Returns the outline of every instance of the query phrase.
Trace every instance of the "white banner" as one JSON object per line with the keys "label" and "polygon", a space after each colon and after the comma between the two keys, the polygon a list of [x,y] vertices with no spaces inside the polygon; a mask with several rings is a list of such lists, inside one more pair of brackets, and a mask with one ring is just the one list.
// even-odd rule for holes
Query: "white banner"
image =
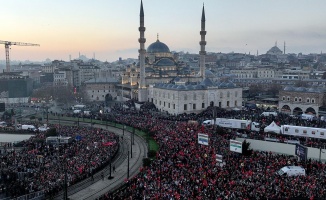
{"label": "white banner", "polygon": [[198,133],[198,144],[207,145],[208,145],[209,141],[209,139],[207,134]]}
{"label": "white banner", "polygon": [[222,161],[223,157],[223,156],[219,154],[216,154],[216,161],[218,162],[222,162],[223,160]]}
{"label": "white banner", "polygon": [[242,142],[234,140],[230,140],[230,151],[236,152],[238,153],[242,153]]}

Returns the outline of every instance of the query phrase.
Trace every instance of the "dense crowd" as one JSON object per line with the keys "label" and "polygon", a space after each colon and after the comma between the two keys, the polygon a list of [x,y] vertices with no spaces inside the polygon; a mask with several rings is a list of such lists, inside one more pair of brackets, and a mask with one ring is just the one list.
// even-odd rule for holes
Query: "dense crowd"
{"label": "dense crowd", "polygon": [[66,171],[67,182],[69,186],[91,175],[108,164],[111,155],[114,156],[118,148],[118,138],[115,134],[102,129],[94,129],[85,127],[63,126],[58,127],[58,124],[56,128],[61,136],[65,136],[74,138],[78,137],[80,140],[67,144],[48,144],[44,141],[46,137],[44,133],[39,133],[24,142],[24,148],[20,151],[10,151],[0,157],[1,161],[1,190],[6,196],[15,197],[38,191],[45,191],[46,195],[50,196],[62,190]]}
{"label": "dense crowd", "polygon": [[[160,148],[155,159],[150,166],[142,168],[137,176],[127,181],[125,187],[113,193],[108,193],[100,198],[105,199],[216,199],[220,200],[225,199],[235,200],[240,199],[326,199],[326,165],[317,161],[309,160],[305,163],[298,162],[296,157],[265,152],[254,151],[249,157],[229,151],[229,140],[238,136],[233,132],[222,131],[220,128],[216,133],[213,128],[203,127],[199,125],[187,123],[188,120],[203,120],[212,118],[212,110],[197,115],[163,116],[153,116],[146,110],[140,112],[119,110],[117,107],[119,114],[114,117],[117,122],[134,126],[152,133]],[[232,111],[218,110],[216,117],[237,118],[249,119],[267,124],[273,121],[279,122],[281,124],[290,122],[298,125],[302,123],[312,126],[325,123],[316,121],[303,122],[300,118],[295,120],[281,114],[277,117],[259,117],[260,111],[244,111],[236,112]],[[296,176],[292,177],[280,176],[275,173],[283,167],[290,165],[303,166],[306,170],[306,176]],[[197,144],[197,134],[200,132],[208,134],[210,138],[210,146]],[[223,162],[219,163],[216,159],[216,154],[223,154]]]}

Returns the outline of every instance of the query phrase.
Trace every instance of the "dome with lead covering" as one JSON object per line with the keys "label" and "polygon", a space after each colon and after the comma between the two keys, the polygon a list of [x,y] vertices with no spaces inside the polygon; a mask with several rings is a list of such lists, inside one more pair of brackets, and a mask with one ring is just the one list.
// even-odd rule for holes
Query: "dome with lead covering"
{"label": "dome with lead covering", "polygon": [[147,51],[149,53],[170,53],[170,51],[167,45],[163,43],[158,40],[157,41],[148,46]]}

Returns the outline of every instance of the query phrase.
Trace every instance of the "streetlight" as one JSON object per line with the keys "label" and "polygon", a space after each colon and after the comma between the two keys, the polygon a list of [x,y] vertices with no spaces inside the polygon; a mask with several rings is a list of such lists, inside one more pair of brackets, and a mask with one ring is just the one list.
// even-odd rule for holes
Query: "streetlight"
{"label": "streetlight", "polygon": [[110,167],[109,174],[108,180],[109,179],[113,179],[114,177],[112,175],[112,165],[111,167],[112,163],[112,159],[111,148],[109,150],[110,157],[109,155],[110,160],[109,167]]}
{"label": "streetlight", "polygon": [[129,179],[129,150],[128,152],[128,159],[127,172],[127,179]]}

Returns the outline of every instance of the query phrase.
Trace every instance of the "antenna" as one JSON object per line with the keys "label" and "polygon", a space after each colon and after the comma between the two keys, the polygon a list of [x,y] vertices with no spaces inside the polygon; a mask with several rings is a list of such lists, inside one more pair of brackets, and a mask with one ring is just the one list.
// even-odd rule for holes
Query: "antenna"
{"label": "antenna", "polygon": [[159,41],[159,33],[157,33],[157,41]]}
{"label": "antenna", "polygon": [[284,40],[284,55],[286,51],[286,44]]}

